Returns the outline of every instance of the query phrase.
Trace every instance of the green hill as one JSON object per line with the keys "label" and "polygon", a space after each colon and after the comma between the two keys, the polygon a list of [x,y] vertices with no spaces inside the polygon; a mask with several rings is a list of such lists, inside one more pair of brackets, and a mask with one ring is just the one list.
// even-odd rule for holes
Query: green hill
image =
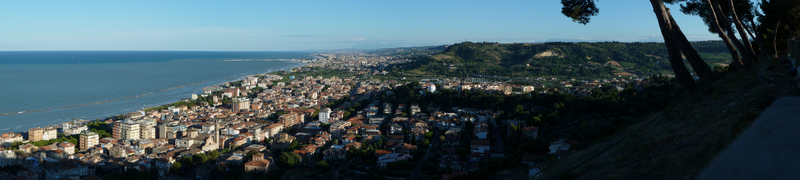
{"label": "green hill", "polygon": [[[670,71],[671,67],[666,59],[668,53],[663,43],[632,43],[610,42],[584,43],[557,42],[539,43],[523,43],[505,44],[485,42],[477,43],[465,42],[449,46],[440,53],[423,58],[411,65],[404,67],[406,75],[415,76],[445,75],[460,77],[465,77],[475,74],[511,77],[552,76],[581,77],[603,77],[612,76],[612,73],[625,71],[642,75],[648,75],[660,73],[664,71]],[[713,65],[717,63],[726,64],[730,59],[730,55],[721,41],[704,41],[692,43],[708,64]]]}

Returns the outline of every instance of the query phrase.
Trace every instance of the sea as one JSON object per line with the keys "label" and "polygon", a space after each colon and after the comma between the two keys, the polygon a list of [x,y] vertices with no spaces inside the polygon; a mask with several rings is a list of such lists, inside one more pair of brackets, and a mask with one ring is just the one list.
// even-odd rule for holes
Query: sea
{"label": "sea", "polygon": [[191,97],[191,94],[202,94],[202,88],[238,80],[249,75],[260,74],[302,66],[302,63],[290,62],[260,61],[279,59],[313,59],[310,53],[294,52],[225,52],[203,51],[4,51],[0,51],[0,133],[26,131],[30,128],[48,126],[71,121],[75,118],[90,120],[141,110],[145,107],[149,107],[167,104]]}

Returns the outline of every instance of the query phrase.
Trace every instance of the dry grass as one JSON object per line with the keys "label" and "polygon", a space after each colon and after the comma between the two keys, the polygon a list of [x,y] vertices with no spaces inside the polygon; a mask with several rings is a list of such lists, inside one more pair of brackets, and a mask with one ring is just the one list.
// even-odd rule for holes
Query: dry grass
{"label": "dry grass", "polygon": [[622,76],[630,76],[634,75],[634,74],[627,72],[620,72],[616,73],[612,73],[615,75]]}
{"label": "dry grass", "polygon": [[700,91],[692,95],[688,95],[678,102],[670,105],[663,111],[652,115],[645,120],[624,129],[608,140],[563,158],[547,167],[541,179],[691,179],[702,171],[714,158],[754,121],[757,117],[776,97],[793,95],[798,91],[797,82],[787,74],[790,64],[780,62],[762,63],[749,70],[731,73],[721,80],[710,84],[704,84]]}
{"label": "dry grass", "polygon": [[622,66],[619,62],[615,61],[608,61],[610,62],[606,62],[606,63],[611,65],[614,66],[622,67]]}
{"label": "dry grass", "polygon": [[452,56],[441,54],[437,54],[430,57],[436,60],[450,59],[454,58]]}

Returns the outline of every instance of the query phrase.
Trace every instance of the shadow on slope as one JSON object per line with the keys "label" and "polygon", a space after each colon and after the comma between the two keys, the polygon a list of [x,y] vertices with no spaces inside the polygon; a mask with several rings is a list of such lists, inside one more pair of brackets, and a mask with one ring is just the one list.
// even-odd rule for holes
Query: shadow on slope
{"label": "shadow on slope", "polygon": [[779,60],[768,60],[747,71],[740,71],[727,74],[724,79],[712,84],[707,84],[696,94],[684,96],[682,100],[669,105],[664,111],[651,114],[648,119],[623,129],[610,139],[581,151],[575,152],[550,165],[538,179],[691,179],[698,175],[711,161],[755,120],[760,113],[779,96],[795,96],[798,92],[797,82],[788,74],[791,63],[784,59]]}

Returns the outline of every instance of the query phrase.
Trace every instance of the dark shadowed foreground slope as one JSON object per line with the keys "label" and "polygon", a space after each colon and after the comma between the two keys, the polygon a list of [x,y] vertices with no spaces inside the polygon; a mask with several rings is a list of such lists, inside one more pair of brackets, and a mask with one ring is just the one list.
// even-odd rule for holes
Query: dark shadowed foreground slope
{"label": "dark shadowed foreground slope", "polygon": [[716,156],[723,150],[739,135],[748,128],[759,114],[779,96],[795,96],[798,92],[797,82],[788,73],[792,64],[785,60],[768,60],[750,70],[730,73],[722,80],[712,84],[705,84],[697,94],[685,96],[682,100],[670,105],[663,111],[651,114],[648,120],[627,127],[605,142],[599,143],[581,151],[577,151],[549,165],[539,179],[692,179],[704,170]]}

